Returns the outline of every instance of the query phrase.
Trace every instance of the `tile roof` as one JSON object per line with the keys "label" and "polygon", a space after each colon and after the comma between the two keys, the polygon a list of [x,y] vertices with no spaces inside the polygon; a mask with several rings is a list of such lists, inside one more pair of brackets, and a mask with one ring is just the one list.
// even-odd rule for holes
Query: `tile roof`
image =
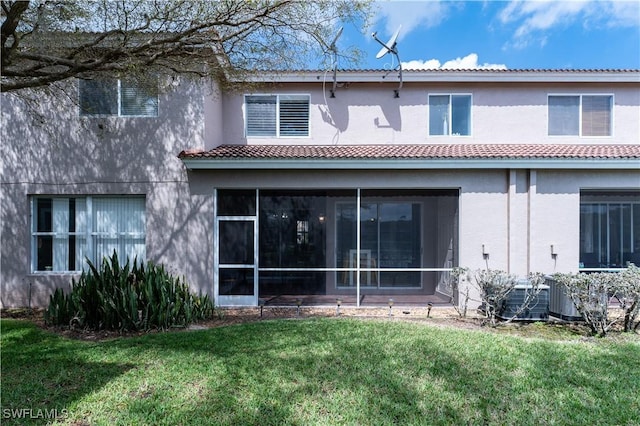
{"label": "tile roof", "polygon": [[[571,69],[567,68],[552,69],[542,68],[522,68],[518,69],[498,68],[444,68],[425,68],[423,69],[412,68],[408,69],[403,69],[403,73],[423,73],[427,72],[436,73],[467,73],[471,72],[478,73],[500,73],[507,74],[530,73],[567,73],[571,74],[582,73],[638,73],[640,69],[628,68],[630,69],[616,68]],[[370,68],[366,69],[337,69],[338,72],[355,73],[369,73],[388,72],[388,69],[377,69]],[[324,72],[324,70],[287,70],[286,72],[296,72],[303,73],[307,72],[311,73]]]}
{"label": "tile roof", "polygon": [[[640,84],[640,69],[403,69],[402,80],[407,83],[460,82],[458,83],[471,82],[480,83],[484,82],[529,83],[571,82],[576,83],[609,83]],[[249,74],[230,79],[239,82],[243,81],[264,82],[299,83],[311,83],[321,81],[327,78],[327,70],[275,70]],[[378,82],[382,81],[395,83],[395,79],[385,79],[390,70],[366,69],[336,69],[336,79],[342,82]]]}
{"label": "tile roof", "polygon": [[637,159],[640,163],[640,144],[497,144],[432,144],[410,145],[348,145],[343,146],[291,145],[222,145],[208,151],[189,150],[180,152],[179,158],[184,159],[275,159],[282,160],[307,159],[347,160],[370,159],[445,159],[450,160],[461,159],[628,159]]}

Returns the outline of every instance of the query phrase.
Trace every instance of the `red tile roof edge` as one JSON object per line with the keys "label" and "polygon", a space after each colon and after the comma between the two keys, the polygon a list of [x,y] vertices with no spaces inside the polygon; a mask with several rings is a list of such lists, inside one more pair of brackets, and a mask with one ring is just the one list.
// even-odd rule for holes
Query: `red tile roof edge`
{"label": "red tile roof edge", "polygon": [[640,145],[628,144],[515,144],[415,144],[413,145],[339,145],[335,146],[303,145],[222,145],[208,151],[196,150],[184,150],[177,156],[182,159],[338,159],[455,159],[533,159],[537,158],[554,159],[566,158],[583,159],[640,159]]}
{"label": "red tile roof edge", "polygon": [[[553,69],[543,68],[539,69],[533,68],[511,69],[507,68],[468,68],[444,69],[440,68],[436,69],[432,68],[418,69],[413,68],[409,69],[403,69],[403,73],[424,73],[428,72],[435,73],[467,73],[471,72],[484,73],[639,73],[640,69],[628,68],[604,68],[582,69]],[[379,69],[368,68],[364,69],[337,69],[337,72],[350,73],[365,73],[388,72],[388,69]],[[274,73],[317,73],[326,71],[324,70],[308,70],[301,69],[295,70],[270,71]]]}

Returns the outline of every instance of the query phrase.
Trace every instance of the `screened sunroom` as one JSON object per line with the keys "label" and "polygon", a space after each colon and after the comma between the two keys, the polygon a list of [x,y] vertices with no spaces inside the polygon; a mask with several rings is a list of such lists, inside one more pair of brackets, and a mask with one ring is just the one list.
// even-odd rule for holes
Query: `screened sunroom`
{"label": "screened sunroom", "polygon": [[405,304],[449,303],[452,295],[448,275],[457,262],[458,189],[359,189],[323,190],[218,189],[214,191],[215,209],[214,293],[217,303],[222,306],[245,305],[289,305],[297,303],[308,305],[335,304],[338,298],[346,305],[360,306],[388,304],[389,299]]}

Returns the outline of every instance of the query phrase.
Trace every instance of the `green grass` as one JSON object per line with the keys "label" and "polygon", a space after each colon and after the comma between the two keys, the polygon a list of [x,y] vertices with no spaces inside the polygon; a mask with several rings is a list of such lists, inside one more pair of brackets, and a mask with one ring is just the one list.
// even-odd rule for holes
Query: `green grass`
{"label": "green grass", "polygon": [[[26,321],[5,319],[1,321],[2,383],[2,425],[26,423],[24,419],[7,419],[7,409],[31,408],[37,417],[38,410],[56,410],[69,415],[57,421],[75,425],[92,424],[209,424],[312,425],[317,424],[384,425],[389,424],[470,425],[631,425],[640,423],[640,342],[634,338],[622,342],[605,339],[560,341],[525,338],[500,334],[438,328],[414,323],[349,319],[318,319],[266,321],[191,332],[162,333],[97,342],[74,341],[41,330]],[[46,423],[41,417],[29,423]]]}

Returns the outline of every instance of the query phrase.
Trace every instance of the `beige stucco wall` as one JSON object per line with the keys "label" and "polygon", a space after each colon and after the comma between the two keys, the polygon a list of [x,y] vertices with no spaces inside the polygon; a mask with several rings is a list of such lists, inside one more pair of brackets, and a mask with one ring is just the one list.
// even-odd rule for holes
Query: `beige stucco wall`
{"label": "beige stucco wall", "polygon": [[[531,267],[532,271],[555,272],[577,272],[579,261],[579,228],[580,190],[589,189],[609,190],[614,189],[640,190],[640,171],[636,170],[604,171],[547,171],[538,171],[537,184],[537,193],[531,211],[532,240],[531,245]],[[555,244],[557,255],[555,259],[551,256],[550,247],[551,242]]]}
{"label": "beige stucco wall", "polygon": [[[224,137],[219,143],[232,144],[291,144],[314,145],[459,143],[587,143],[635,144],[639,142],[640,128],[640,91],[637,84],[621,84],[605,86],[601,84],[534,84],[440,84],[410,83],[405,85],[397,99],[388,85],[366,83],[352,83],[348,88],[338,89],[335,98],[330,98],[327,85],[324,96],[322,82],[315,84],[291,84],[286,86],[268,87],[251,93],[293,93],[310,95],[310,136],[305,138],[244,138],[243,93],[225,93],[222,114],[224,126]],[[588,138],[547,136],[547,98],[549,94],[609,94],[614,96],[613,136]],[[428,123],[428,95],[449,93],[471,94],[472,98],[472,123],[471,136],[429,136]]]}
{"label": "beige stucco wall", "polygon": [[33,111],[21,100],[9,94],[2,94],[2,158],[0,219],[1,223],[0,284],[0,303],[1,307],[46,305],[50,293],[57,286],[68,287],[72,275],[53,273],[30,273],[30,195],[144,195],[146,199],[146,251],[148,259],[165,264],[174,272],[185,277],[196,290],[208,291],[205,283],[211,282],[212,260],[212,234],[207,220],[212,217],[200,213],[211,210],[211,197],[191,196],[184,166],[177,156],[180,151],[191,148],[204,148],[206,134],[219,141],[220,130],[205,134],[205,111],[215,111],[214,91],[205,92],[187,80],[178,85],[168,85],[160,95],[158,117],[78,117],[77,88],[73,83],[63,92],[48,96],[40,94]]}
{"label": "beige stucco wall", "polygon": [[[52,288],[69,285],[70,275],[30,273],[29,195],[57,195],[141,194],[146,196],[147,258],[167,264],[168,269],[185,277],[195,290],[210,292],[213,288],[213,188],[451,188],[460,190],[458,265],[474,269],[483,268],[501,269],[521,275],[531,272],[576,271],[578,263],[579,219],[579,193],[581,189],[640,189],[640,170],[597,171],[537,170],[414,170],[198,171],[188,172],[176,154],[185,149],[207,149],[225,143],[317,144],[512,143],[638,143],[640,139],[640,91],[636,85],[557,86],[551,85],[406,84],[396,100],[390,85],[354,84],[337,90],[335,99],[323,96],[322,83],[272,88],[271,93],[309,93],[311,97],[311,137],[299,139],[244,139],[242,93],[221,93],[183,81],[161,96],[159,118],[79,117],[72,97],[42,98],[35,115],[24,114],[25,106],[8,95],[2,94],[1,165],[0,306],[27,306],[31,283],[33,305],[45,305]],[[615,97],[613,138],[551,138],[546,135],[546,96],[550,93],[611,93]],[[431,93],[470,93],[473,97],[472,137],[428,137],[428,116],[427,95]],[[552,259],[549,244],[553,243],[559,255]],[[489,256],[482,255],[483,244]]]}

